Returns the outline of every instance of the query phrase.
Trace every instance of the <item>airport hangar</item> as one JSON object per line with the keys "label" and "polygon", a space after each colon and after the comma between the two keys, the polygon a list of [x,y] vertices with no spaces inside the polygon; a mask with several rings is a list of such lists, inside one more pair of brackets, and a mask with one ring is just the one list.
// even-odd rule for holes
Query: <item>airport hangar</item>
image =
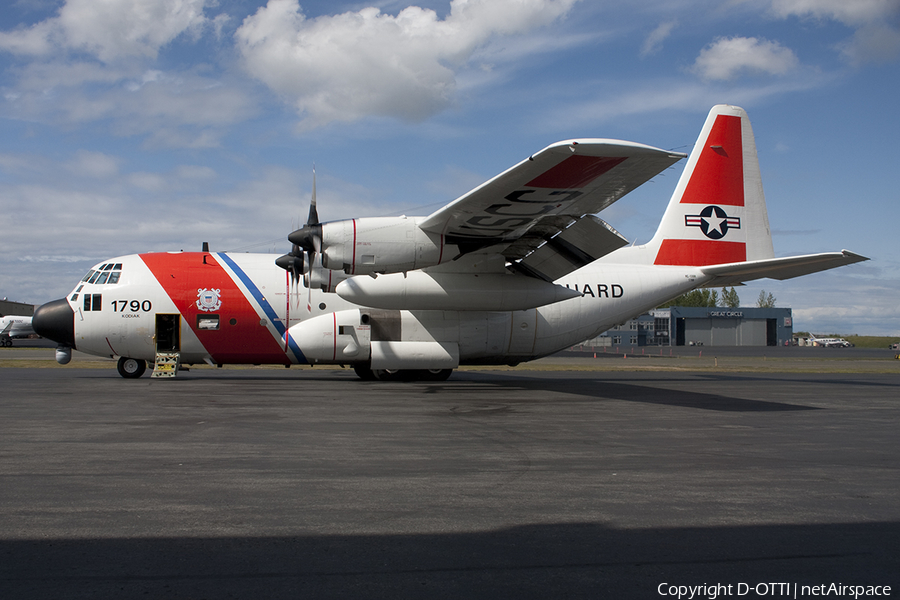
{"label": "airport hangar", "polygon": [[30,304],[10,301],[4,298],[0,302],[0,316],[8,316],[12,315],[19,316],[33,316],[34,312],[34,306]]}
{"label": "airport hangar", "polygon": [[791,308],[779,308],[671,307],[651,311],[619,325],[584,343],[584,348],[597,347],[677,346],[692,345],[719,346],[772,346],[791,345],[793,336]]}

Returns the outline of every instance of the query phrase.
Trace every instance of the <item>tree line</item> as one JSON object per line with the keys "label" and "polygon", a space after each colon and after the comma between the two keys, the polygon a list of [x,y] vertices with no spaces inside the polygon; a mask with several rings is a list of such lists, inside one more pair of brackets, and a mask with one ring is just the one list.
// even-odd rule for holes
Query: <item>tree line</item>
{"label": "tree line", "polygon": [[[687,307],[719,307],[736,308],[740,306],[740,300],[734,286],[728,288],[724,286],[720,292],[708,288],[693,290],[659,306],[660,309],[674,306]],[[757,308],[775,308],[776,300],[772,293],[761,290],[756,303]]]}

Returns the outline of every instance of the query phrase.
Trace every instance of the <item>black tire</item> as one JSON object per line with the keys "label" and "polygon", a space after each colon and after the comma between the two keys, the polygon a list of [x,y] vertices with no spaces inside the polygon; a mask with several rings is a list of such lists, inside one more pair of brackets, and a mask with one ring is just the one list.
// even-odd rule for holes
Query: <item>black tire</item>
{"label": "black tire", "polygon": [[380,369],[378,370],[373,370],[374,377],[380,381],[400,381],[402,377],[405,372],[401,370],[391,369]]}
{"label": "black tire", "polygon": [[354,364],[353,367],[354,371],[359,378],[365,381],[373,381],[377,378],[374,372],[367,364]]}
{"label": "black tire", "polygon": [[454,369],[431,369],[423,371],[422,379],[428,381],[446,381],[451,375]]}
{"label": "black tire", "polygon": [[124,378],[138,378],[142,376],[146,370],[146,361],[142,359],[135,359],[126,357],[122,357],[118,360],[117,369],[120,375]]}
{"label": "black tire", "polygon": [[402,370],[377,370],[373,371],[375,378],[381,381],[402,381],[406,382],[417,381],[443,381],[449,378],[452,373],[453,369],[416,369],[414,370],[408,369]]}

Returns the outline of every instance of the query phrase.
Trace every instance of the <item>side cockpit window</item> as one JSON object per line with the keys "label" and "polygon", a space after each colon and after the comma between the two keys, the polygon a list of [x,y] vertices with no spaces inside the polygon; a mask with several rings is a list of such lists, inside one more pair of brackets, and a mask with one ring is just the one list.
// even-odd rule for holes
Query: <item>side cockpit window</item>
{"label": "side cockpit window", "polygon": [[83,297],[83,311],[101,311],[102,307],[102,294],[89,294],[85,293]]}

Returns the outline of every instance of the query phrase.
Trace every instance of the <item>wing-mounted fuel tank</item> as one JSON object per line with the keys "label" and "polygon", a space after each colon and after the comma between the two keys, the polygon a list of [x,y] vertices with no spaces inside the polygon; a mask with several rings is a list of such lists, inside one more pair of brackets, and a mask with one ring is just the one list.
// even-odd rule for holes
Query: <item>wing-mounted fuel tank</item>
{"label": "wing-mounted fuel tank", "polygon": [[446,244],[444,236],[422,230],[418,226],[418,219],[410,217],[372,217],[323,223],[296,231],[288,237],[292,242],[301,246],[314,246],[322,256],[322,263],[325,268],[350,274],[395,273],[437,265],[451,260],[460,254],[457,246]]}
{"label": "wing-mounted fuel tank", "polygon": [[512,274],[488,273],[433,273],[418,271],[379,275],[376,279],[368,276],[351,277],[336,286],[336,292],[343,299],[363,306],[404,310],[512,311],[530,309],[580,296],[580,292],[535,278]]}

